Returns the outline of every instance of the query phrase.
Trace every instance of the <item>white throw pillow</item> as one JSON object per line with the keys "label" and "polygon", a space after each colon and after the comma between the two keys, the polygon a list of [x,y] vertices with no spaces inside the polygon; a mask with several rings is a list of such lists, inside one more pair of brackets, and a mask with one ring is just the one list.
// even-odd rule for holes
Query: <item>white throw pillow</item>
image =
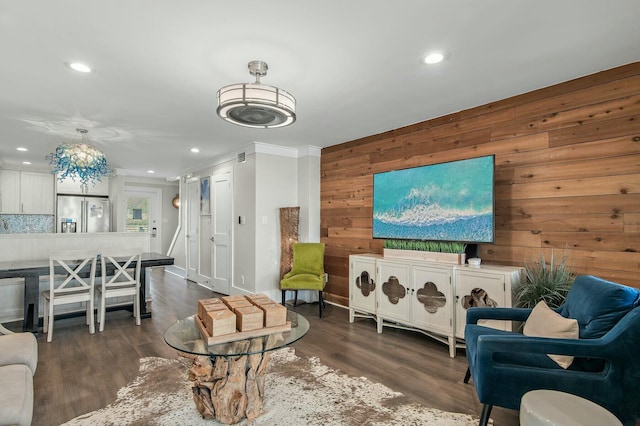
{"label": "white throw pillow", "polygon": [[[573,319],[565,318],[550,308],[544,301],[540,301],[533,309],[525,324],[523,332],[525,336],[553,338],[579,339],[579,328],[577,320]],[[565,369],[569,367],[573,361],[574,356],[556,355],[551,355],[547,355],[560,366]]]}

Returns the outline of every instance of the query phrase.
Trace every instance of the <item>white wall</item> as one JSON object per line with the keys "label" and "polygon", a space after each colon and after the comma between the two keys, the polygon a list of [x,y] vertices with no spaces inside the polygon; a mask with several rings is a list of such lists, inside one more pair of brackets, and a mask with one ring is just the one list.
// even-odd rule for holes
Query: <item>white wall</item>
{"label": "white wall", "polygon": [[264,293],[275,300],[280,300],[279,290],[280,258],[280,237],[279,208],[284,207],[293,207],[298,206],[298,184],[297,180],[298,172],[298,159],[294,157],[289,157],[260,153],[256,153],[256,174],[257,178],[256,186],[255,249],[255,293]]}
{"label": "white wall", "polygon": [[[256,236],[256,156],[252,154],[247,154],[245,163],[237,164],[234,169],[233,201],[234,219],[234,227],[233,250],[234,254],[233,265],[233,280],[231,286],[231,294],[245,293],[255,293],[256,259],[255,254]],[[244,219],[244,224],[239,224],[238,219],[241,215]]]}
{"label": "white wall", "polygon": [[111,204],[111,230],[114,232],[126,232],[126,215],[124,212],[126,211],[124,187],[125,177],[118,169],[116,175],[109,179],[109,197]]}
{"label": "white wall", "polygon": [[308,147],[302,150],[298,159],[298,199],[300,207],[300,217],[299,240],[302,242],[320,242],[320,148],[314,147]]}
{"label": "white wall", "polygon": [[[320,242],[320,158],[321,150],[316,147],[309,146],[301,150],[298,160],[298,198],[300,209],[299,241],[304,242]],[[318,300],[318,296],[316,291],[303,291],[299,293],[299,298],[308,302]]]}
{"label": "white wall", "polygon": [[146,252],[150,246],[148,233],[122,233],[106,232],[87,234],[68,234],[64,233],[52,234],[12,234],[0,235],[0,260],[5,261],[24,261],[37,260],[48,259],[50,254],[65,250],[94,250],[98,251],[104,249],[141,249]]}

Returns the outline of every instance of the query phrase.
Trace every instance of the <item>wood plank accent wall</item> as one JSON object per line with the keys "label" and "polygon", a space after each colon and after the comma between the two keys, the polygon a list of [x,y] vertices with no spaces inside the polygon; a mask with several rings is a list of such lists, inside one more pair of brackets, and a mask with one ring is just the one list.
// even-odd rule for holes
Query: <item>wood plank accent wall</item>
{"label": "wood plank accent wall", "polygon": [[484,263],[518,265],[537,260],[544,254],[548,260],[552,251],[559,257],[568,247],[569,263],[575,273],[590,274],[640,288],[640,61],[631,64],[435,119],[323,149],[321,159],[321,239],[326,245],[325,268],[330,278],[325,291],[329,300],[348,306],[348,255],[360,253],[382,253],[382,240],[371,239],[373,173],[495,154],[495,214],[496,232],[494,244],[479,244],[479,254]]}

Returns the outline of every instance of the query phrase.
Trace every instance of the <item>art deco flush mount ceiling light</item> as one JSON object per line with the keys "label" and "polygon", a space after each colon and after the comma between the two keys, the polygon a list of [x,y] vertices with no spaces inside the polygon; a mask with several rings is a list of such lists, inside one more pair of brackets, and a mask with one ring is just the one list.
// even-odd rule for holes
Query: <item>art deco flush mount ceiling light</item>
{"label": "art deco flush mount ceiling light", "polygon": [[224,120],[237,125],[254,128],[275,128],[288,126],[296,121],[296,99],[289,93],[276,87],[262,84],[259,79],[267,74],[268,64],[262,61],[251,61],[248,65],[249,71],[256,79],[255,83],[242,83],[229,85],[220,89],[217,94],[218,105],[217,114]]}

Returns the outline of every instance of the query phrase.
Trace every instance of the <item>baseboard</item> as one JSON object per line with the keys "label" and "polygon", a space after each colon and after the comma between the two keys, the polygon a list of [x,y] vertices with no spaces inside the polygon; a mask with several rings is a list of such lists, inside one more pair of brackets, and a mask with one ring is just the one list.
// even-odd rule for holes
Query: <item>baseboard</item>
{"label": "baseboard", "polygon": [[340,308],[345,309],[349,309],[349,307],[344,305],[329,301],[325,300],[325,304],[327,304]]}
{"label": "baseboard", "polygon": [[186,270],[183,268],[173,265],[168,265],[166,266],[165,267],[165,271],[181,278],[185,278],[186,280]]}
{"label": "baseboard", "polygon": [[6,323],[18,321],[22,321],[23,319],[23,314],[21,309],[20,311],[14,310],[7,310],[9,311],[4,311],[0,317],[0,323]]}

